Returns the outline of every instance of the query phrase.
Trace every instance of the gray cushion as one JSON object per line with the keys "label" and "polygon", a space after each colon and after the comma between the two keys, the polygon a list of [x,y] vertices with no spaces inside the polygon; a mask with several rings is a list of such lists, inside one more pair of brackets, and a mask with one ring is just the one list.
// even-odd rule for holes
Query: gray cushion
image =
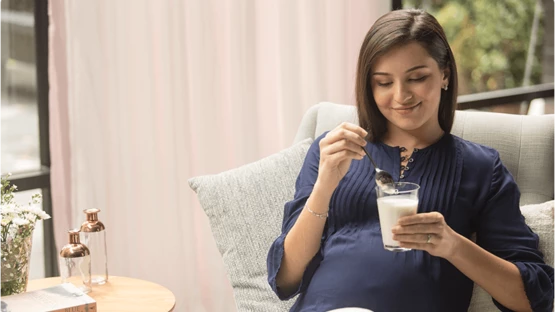
{"label": "gray cushion", "polygon": [[[540,203],[554,199],[554,145],[554,138],[553,115],[532,116],[482,112],[457,111],[455,117],[452,133],[464,139],[494,148],[498,151],[503,162],[514,177],[522,193],[520,205]],[[295,138],[295,142],[307,138],[314,138],[326,131],[332,129],[344,121],[358,123],[356,108],[351,105],[344,105],[327,102],[323,102],[310,108],[304,116]]]}
{"label": "gray cushion", "polygon": [[280,235],[284,204],[294,198],[295,182],[312,139],[306,139],[278,153],[258,161],[220,174],[196,177],[189,180],[190,187],[196,192],[201,205],[209,219],[213,235],[227,271],[232,286],[238,311],[287,311],[294,301],[281,302],[273,292],[267,282],[266,258],[270,245]]}

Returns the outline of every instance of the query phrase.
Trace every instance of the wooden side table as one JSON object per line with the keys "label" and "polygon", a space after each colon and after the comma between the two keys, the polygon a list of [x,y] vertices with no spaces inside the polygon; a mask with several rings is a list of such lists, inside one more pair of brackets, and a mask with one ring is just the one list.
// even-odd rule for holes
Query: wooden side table
{"label": "wooden side table", "polygon": [[[86,294],[96,300],[97,304],[97,311],[102,312],[115,311],[113,312],[130,311],[143,312],[160,311],[173,311],[175,304],[175,297],[171,291],[164,287],[155,283],[132,278],[113,276],[109,276],[108,282],[103,285],[93,286],[92,291]],[[37,290],[61,284],[61,277],[52,277],[35,280],[30,280],[28,284],[27,291]]]}

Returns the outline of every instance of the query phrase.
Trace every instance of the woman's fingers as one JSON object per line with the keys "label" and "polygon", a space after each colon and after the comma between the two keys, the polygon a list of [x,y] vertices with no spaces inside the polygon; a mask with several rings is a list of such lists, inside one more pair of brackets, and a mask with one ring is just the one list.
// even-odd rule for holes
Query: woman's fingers
{"label": "woman's fingers", "polygon": [[448,259],[453,253],[457,246],[458,234],[448,226],[442,214],[438,212],[432,212],[428,213],[421,213],[411,216],[400,218],[397,225],[392,228],[393,239],[399,242],[401,247],[427,251],[431,255]]}
{"label": "woman's fingers", "polygon": [[[392,238],[397,241],[407,243],[422,243],[432,243],[432,239],[436,239],[439,238],[438,234],[428,234],[421,233],[419,234],[394,234]],[[429,242],[428,241],[428,235],[430,235],[430,239]]]}
{"label": "woman's fingers", "polygon": [[334,190],[349,170],[352,159],[360,160],[364,158],[364,152],[361,148],[367,144],[365,138],[368,133],[360,127],[354,124],[344,122],[331,131],[327,133],[325,137],[320,140],[320,162],[318,170],[318,184],[322,188],[328,190]]}
{"label": "woman's fingers", "polygon": [[340,162],[346,159],[356,159],[361,160],[364,156],[357,152],[355,152],[348,150],[342,150],[328,156],[330,159],[336,162]]}
{"label": "woman's fingers", "polygon": [[435,234],[440,233],[444,230],[444,225],[440,222],[436,223],[426,223],[422,224],[404,225],[397,225],[392,228],[392,232],[395,234],[406,234],[427,233],[431,233]]}
{"label": "woman's fingers", "polygon": [[326,135],[327,136],[320,141],[320,146],[322,159],[330,160],[338,163],[350,159],[363,159],[365,154],[363,148],[366,144],[364,137],[368,133],[359,126],[349,123],[344,122]]}
{"label": "woman's fingers", "polygon": [[367,131],[355,124],[347,122],[343,122],[343,123],[339,125],[336,129],[344,129],[354,133],[363,138],[367,136]]}
{"label": "woman's fingers", "polygon": [[407,248],[415,250],[424,250],[429,251],[434,249],[435,248],[433,245],[425,243],[418,243],[404,242],[400,242],[400,247],[405,248]]}
{"label": "woman's fingers", "polygon": [[361,128],[355,130],[350,127],[345,128],[341,127],[336,129],[331,133],[330,137],[330,141],[333,142],[345,139],[346,140],[350,141],[362,147],[366,145],[365,135],[361,135],[360,130],[365,131]]}
{"label": "woman's fingers", "polygon": [[320,160],[318,180],[329,189],[335,188],[339,182],[345,175],[348,171],[352,160],[361,160],[364,156],[364,152],[362,148],[366,143],[365,137],[368,133],[359,126],[349,123],[343,123],[327,133],[325,137],[321,139],[319,144],[320,150]]}
{"label": "woman's fingers", "polygon": [[406,226],[416,224],[442,223],[444,222],[444,220],[443,215],[437,212],[431,212],[429,213],[420,213],[413,215],[399,218],[398,223],[399,225]]}
{"label": "woman's fingers", "polygon": [[341,124],[341,126],[342,128],[351,132],[356,133],[359,137],[363,139],[362,143],[366,144],[366,140],[364,140],[364,139],[368,134],[368,132],[362,128],[354,124],[347,122],[345,122]]}
{"label": "woman's fingers", "polygon": [[365,135],[366,137],[367,133],[365,130],[353,124],[347,123],[343,123],[337,127],[326,135],[326,137],[321,140],[321,147],[331,145],[339,141],[345,140],[361,147],[366,145]]}
{"label": "woman's fingers", "polygon": [[341,151],[346,150],[350,151],[358,155],[364,156],[365,154],[360,145],[346,139],[341,139],[329,145],[325,146],[322,150],[325,154],[331,155]]}

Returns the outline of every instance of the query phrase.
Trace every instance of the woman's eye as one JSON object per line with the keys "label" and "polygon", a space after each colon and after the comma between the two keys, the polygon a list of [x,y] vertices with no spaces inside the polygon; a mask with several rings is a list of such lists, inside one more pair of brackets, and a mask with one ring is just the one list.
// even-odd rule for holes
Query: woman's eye
{"label": "woman's eye", "polygon": [[421,76],[421,77],[409,79],[409,81],[420,82],[418,81],[423,81],[427,78],[429,77],[427,76]]}
{"label": "woman's eye", "polygon": [[391,82],[381,83],[383,82],[377,82],[377,85],[383,87],[391,85]]}

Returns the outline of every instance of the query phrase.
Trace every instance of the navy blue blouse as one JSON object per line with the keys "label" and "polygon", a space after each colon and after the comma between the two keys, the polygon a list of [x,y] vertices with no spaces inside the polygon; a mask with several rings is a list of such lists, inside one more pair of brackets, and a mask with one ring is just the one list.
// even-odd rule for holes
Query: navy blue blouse
{"label": "navy blue blouse", "polygon": [[[373,167],[367,158],[352,161],[350,169],[332,195],[329,214],[323,234],[321,248],[306,268],[299,289],[292,295],[284,298],[276,284],[276,276],[283,258],[285,237],[294,224],[312,190],[317,178],[320,152],[319,143],[325,133],[311,145],[296,182],[296,192],[293,200],[285,204],[282,233],[273,243],[267,256],[268,282],[280,299],[286,300],[300,294],[290,311],[325,311],[342,307],[362,307],[378,312],[407,311],[468,311],[474,283],[446,260],[418,250],[400,253],[384,250],[379,224]],[[498,152],[491,148],[470,142],[446,133],[439,141],[426,148],[413,152],[412,161],[401,177],[400,172],[400,148],[378,143],[369,143],[366,147],[379,166],[401,180],[420,184],[418,212],[439,211],[452,229],[468,238],[476,232],[479,245],[490,252],[515,264],[521,273],[526,293],[534,311],[553,311],[553,268],[544,263],[542,254],[538,250],[538,237],[526,224],[519,207],[520,192],[512,176],[501,162]],[[495,304],[503,311],[509,310],[494,300]]]}

